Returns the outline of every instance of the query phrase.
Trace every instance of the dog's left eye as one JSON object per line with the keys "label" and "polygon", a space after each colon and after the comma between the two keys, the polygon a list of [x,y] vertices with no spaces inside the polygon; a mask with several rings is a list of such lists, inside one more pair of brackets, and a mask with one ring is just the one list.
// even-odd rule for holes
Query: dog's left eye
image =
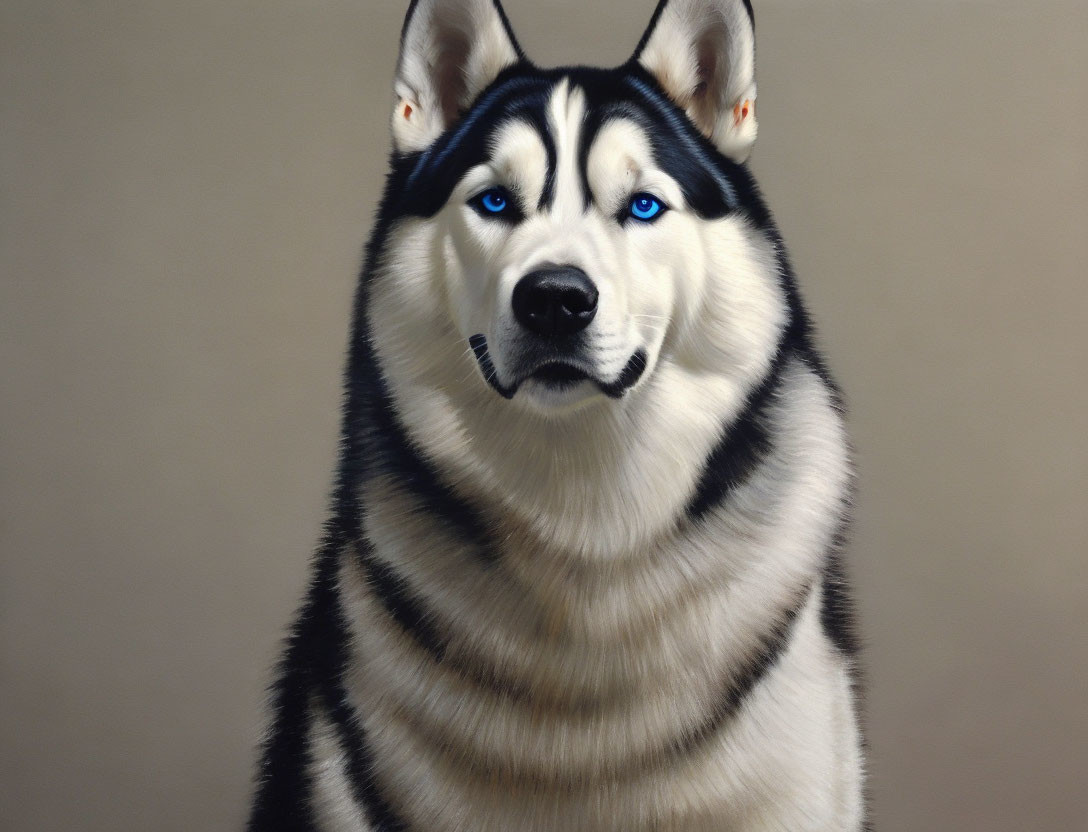
{"label": "dog's left eye", "polygon": [[513,219],[517,213],[517,209],[513,196],[507,189],[500,187],[495,187],[482,192],[469,201],[469,205],[475,209],[480,215],[489,218]]}
{"label": "dog's left eye", "polygon": [[640,193],[632,197],[629,208],[630,217],[641,222],[652,222],[668,209],[659,199],[650,194]]}

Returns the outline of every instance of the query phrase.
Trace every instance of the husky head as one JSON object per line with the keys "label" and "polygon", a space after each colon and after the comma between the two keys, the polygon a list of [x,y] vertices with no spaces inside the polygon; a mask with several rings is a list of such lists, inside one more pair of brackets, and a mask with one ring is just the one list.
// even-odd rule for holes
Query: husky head
{"label": "husky head", "polygon": [[[662,0],[631,60],[616,69],[539,69],[523,53],[497,0],[413,0],[405,23],[393,94],[393,162],[364,284],[360,339],[365,340],[414,442],[466,475],[499,482],[516,494],[515,480],[544,476],[525,455],[553,473],[572,470],[584,456],[604,471],[604,458],[638,431],[676,435],[677,448],[655,447],[656,466],[695,467],[774,361],[790,321],[790,298],[775,230],[745,163],[756,136],[753,21],[748,0]],[[657,477],[668,479],[667,471],[625,472],[621,478]],[[690,492],[692,475],[686,468],[676,493]],[[550,444],[542,455],[526,450],[533,439]]]}

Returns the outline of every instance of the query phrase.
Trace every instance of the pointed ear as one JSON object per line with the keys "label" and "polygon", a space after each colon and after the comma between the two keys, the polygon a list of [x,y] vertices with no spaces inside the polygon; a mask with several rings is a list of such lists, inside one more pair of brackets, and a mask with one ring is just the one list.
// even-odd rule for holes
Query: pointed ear
{"label": "pointed ear", "polygon": [[393,136],[396,152],[403,153],[425,149],[455,120],[465,107],[507,67],[523,59],[523,54],[514,38],[498,0],[413,0],[405,20],[394,88]]}
{"label": "pointed ear", "polygon": [[724,155],[739,163],[748,158],[757,134],[754,24],[749,0],[661,0],[633,58],[654,76],[665,91]]}

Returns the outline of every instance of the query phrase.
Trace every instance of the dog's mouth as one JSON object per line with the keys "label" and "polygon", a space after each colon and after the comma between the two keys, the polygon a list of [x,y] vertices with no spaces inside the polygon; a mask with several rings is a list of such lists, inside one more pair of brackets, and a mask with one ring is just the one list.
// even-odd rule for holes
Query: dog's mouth
{"label": "dog's mouth", "polygon": [[526,380],[532,380],[556,389],[563,389],[590,379],[590,375],[578,367],[560,362],[556,362],[543,365],[528,375]]}
{"label": "dog's mouth", "polygon": [[520,376],[516,381],[509,385],[502,383],[489,354],[486,336],[481,334],[470,338],[470,344],[484,377],[492,388],[506,399],[512,399],[526,382],[533,382],[555,392],[564,392],[584,382],[593,382],[605,395],[618,400],[641,379],[647,368],[647,353],[640,349],[634,353],[616,379],[611,381],[602,379],[571,363],[560,361],[550,361],[539,365]]}

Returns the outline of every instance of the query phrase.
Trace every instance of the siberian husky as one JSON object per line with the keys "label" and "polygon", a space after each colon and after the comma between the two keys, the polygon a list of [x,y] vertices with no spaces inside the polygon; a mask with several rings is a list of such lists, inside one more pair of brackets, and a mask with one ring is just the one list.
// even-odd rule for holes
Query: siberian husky
{"label": "siberian husky", "polygon": [[745,162],[757,134],[753,11],[746,0],[663,0],[630,61],[616,69],[539,69],[524,55],[497,0],[415,0],[407,12],[393,92],[391,169],[358,291],[347,375],[341,459],[330,522],[273,691],[274,720],[263,753],[249,830],[326,830],[330,832],[782,832],[860,830],[866,825],[850,605],[838,561],[853,480],[838,395],[815,346],[781,239]]}

